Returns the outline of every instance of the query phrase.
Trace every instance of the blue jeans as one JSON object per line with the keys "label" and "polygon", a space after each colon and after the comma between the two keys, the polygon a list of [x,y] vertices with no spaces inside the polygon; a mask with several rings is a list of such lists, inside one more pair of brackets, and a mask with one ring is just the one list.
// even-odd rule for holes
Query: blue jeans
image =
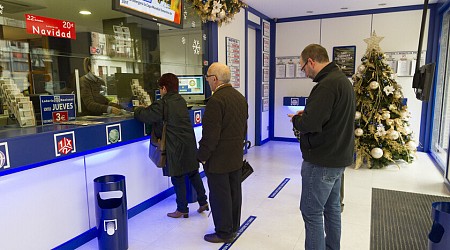
{"label": "blue jeans", "polygon": [[324,167],[304,161],[303,162],[301,171],[302,179],[302,189],[300,207],[304,221],[306,234],[305,249],[310,250],[320,250],[331,249],[336,250],[340,249],[341,227],[340,189],[341,185],[341,177],[345,169],[344,167],[334,168]]}

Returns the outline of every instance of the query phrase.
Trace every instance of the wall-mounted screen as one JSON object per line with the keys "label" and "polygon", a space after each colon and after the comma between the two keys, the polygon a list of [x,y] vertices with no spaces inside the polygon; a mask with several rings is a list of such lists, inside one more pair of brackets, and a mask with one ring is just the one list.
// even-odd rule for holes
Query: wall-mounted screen
{"label": "wall-mounted screen", "polygon": [[151,0],[113,0],[113,9],[125,13],[143,18],[175,27],[182,28],[182,20],[181,16],[182,12],[182,0],[161,1]]}
{"label": "wall-mounted screen", "polygon": [[178,76],[179,82],[179,94],[183,96],[188,103],[195,103],[202,102],[205,98],[205,90],[204,77],[201,75],[193,75],[189,76]]}

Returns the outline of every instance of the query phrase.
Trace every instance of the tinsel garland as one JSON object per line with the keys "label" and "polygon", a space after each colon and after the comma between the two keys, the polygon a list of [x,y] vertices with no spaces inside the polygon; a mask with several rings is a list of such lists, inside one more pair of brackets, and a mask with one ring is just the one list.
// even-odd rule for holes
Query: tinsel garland
{"label": "tinsel garland", "polygon": [[203,22],[211,21],[213,22],[217,22],[219,26],[223,23],[228,23],[232,20],[234,15],[239,12],[241,8],[246,8],[248,7],[245,3],[240,0],[186,0],[192,4],[192,6],[200,17]]}

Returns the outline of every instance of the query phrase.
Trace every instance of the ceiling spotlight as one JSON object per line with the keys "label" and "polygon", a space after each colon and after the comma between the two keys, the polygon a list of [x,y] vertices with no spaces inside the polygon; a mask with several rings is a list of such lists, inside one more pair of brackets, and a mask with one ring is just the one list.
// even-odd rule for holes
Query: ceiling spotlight
{"label": "ceiling spotlight", "polygon": [[349,8],[347,7],[342,7],[341,10],[347,10]]}
{"label": "ceiling spotlight", "polygon": [[377,5],[381,6],[386,6],[388,4],[384,3],[381,3]]}
{"label": "ceiling spotlight", "polygon": [[312,11],[306,11],[306,13],[311,14],[315,12]]}
{"label": "ceiling spotlight", "polygon": [[79,14],[85,15],[89,15],[93,14],[89,11],[85,10],[81,10],[80,12],[79,10]]}

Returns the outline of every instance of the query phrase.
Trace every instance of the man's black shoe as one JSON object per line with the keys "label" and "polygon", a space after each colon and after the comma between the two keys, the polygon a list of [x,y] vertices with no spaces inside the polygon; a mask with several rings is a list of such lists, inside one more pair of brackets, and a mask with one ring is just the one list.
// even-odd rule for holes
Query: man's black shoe
{"label": "man's black shoe", "polygon": [[207,234],[204,236],[204,240],[213,243],[231,243],[233,240],[233,238],[227,239],[220,238],[216,233],[211,233],[213,234]]}

